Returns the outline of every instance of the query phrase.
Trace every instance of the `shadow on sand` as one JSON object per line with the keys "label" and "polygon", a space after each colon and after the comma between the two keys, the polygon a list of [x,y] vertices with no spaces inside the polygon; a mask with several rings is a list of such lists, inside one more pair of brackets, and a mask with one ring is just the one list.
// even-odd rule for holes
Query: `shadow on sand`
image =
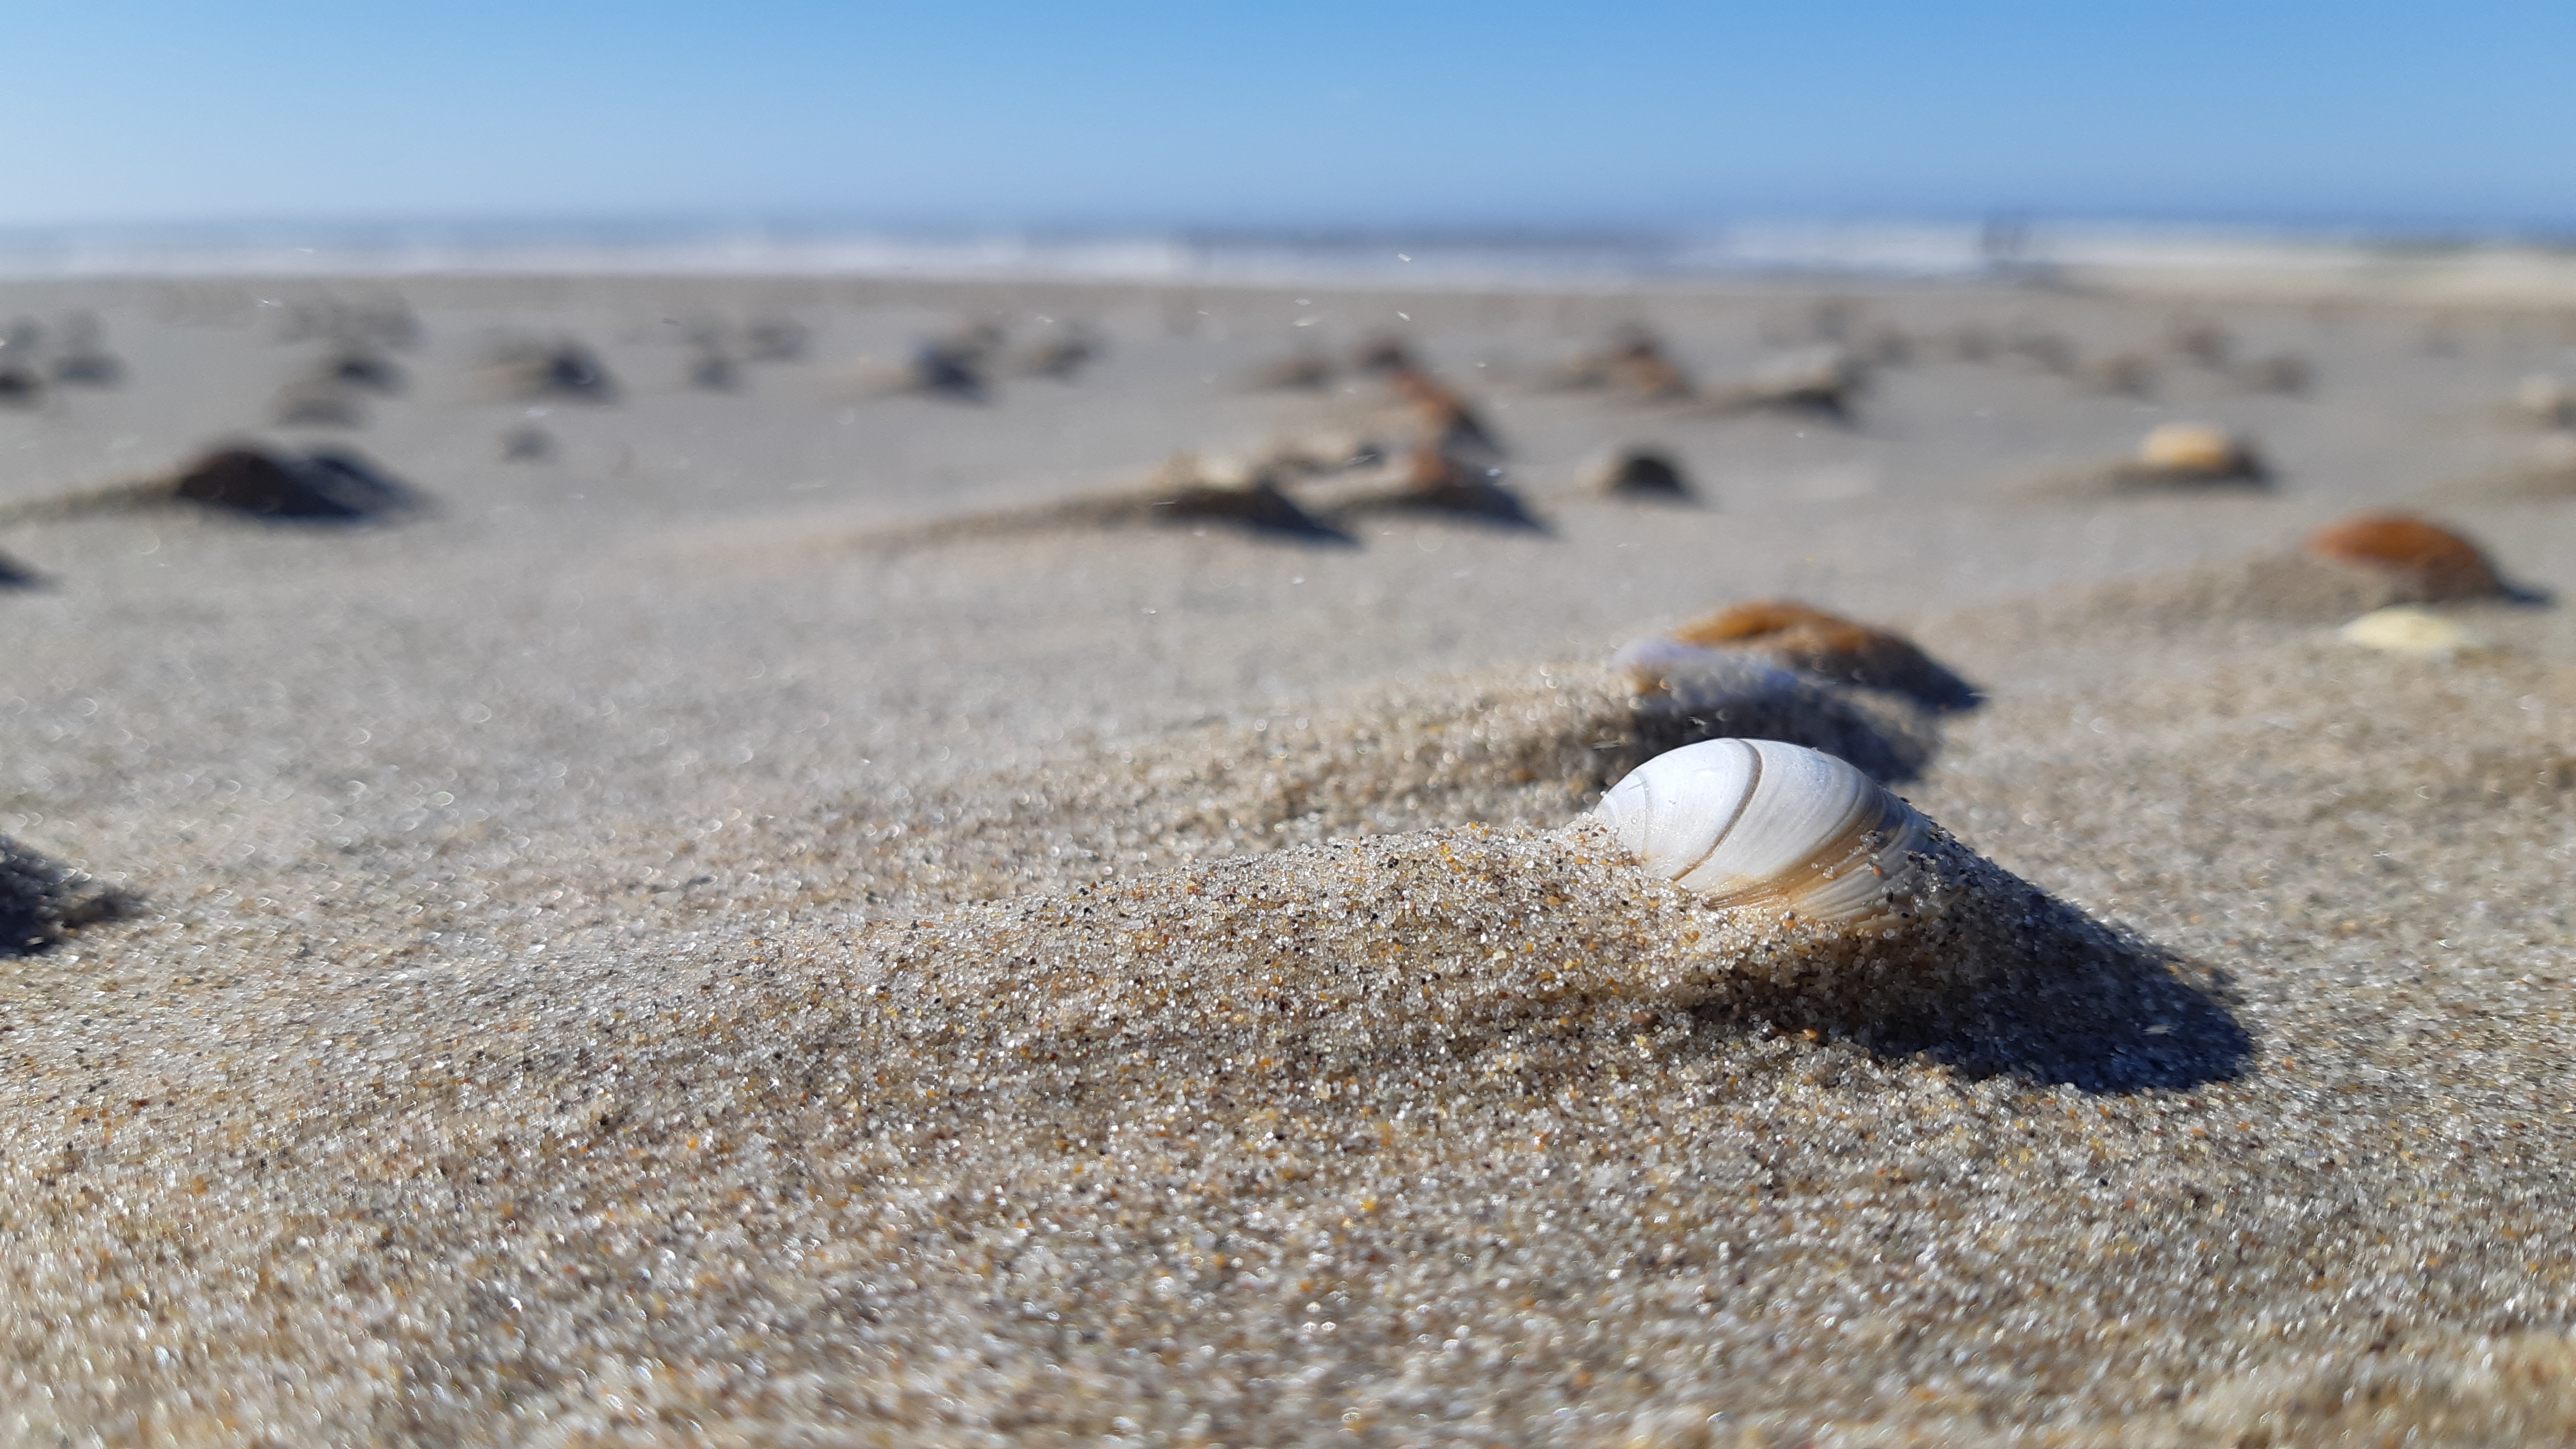
{"label": "shadow on sand", "polygon": [[2226,973],[2185,960],[2126,931],[2104,924],[1998,868],[1997,883],[2020,891],[2024,914],[2008,926],[2015,956],[1961,991],[1827,994],[1754,988],[1697,1012],[1712,1024],[1740,1026],[1754,1020],[1846,1040],[1882,1056],[1920,1055],[1972,1078],[2011,1076],[2041,1086],[2062,1085],[2093,1095],[2188,1089],[2241,1077],[2253,1064],[2255,1039],[2229,1007],[2234,994]]}
{"label": "shadow on sand", "polygon": [[140,910],[139,898],[96,881],[5,837],[0,837],[0,958],[26,957],[44,952],[85,927],[128,918]]}

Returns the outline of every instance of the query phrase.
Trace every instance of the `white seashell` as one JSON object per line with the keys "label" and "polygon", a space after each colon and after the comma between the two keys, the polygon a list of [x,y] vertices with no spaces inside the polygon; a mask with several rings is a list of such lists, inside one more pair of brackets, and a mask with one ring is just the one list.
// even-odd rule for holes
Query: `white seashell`
{"label": "white seashell", "polygon": [[1630,773],[1607,793],[1595,812],[1648,871],[1727,907],[1774,907],[1810,921],[1851,922],[1877,914],[1911,880],[1914,854],[1929,844],[1927,823],[1912,808],[1850,764],[1815,750],[1775,741],[1730,738],[1705,741],[1657,756]]}
{"label": "white seashell", "polygon": [[2412,605],[2396,605],[2375,610],[2351,621],[2339,631],[2341,638],[2352,644],[2396,654],[2440,658],[2483,651],[2488,647],[2484,639],[2453,620]]}

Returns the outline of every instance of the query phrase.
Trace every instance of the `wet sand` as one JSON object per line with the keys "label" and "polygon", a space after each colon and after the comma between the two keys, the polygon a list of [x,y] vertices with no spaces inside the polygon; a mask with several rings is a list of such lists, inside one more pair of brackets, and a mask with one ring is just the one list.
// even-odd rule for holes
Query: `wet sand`
{"label": "wet sand", "polygon": [[[284,525],[161,506],[0,524],[0,551],[44,581],[0,596],[0,830],[37,864],[0,872],[27,932],[0,962],[0,1207],[9,1437],[33,1443],[411,1441],[1281,1444],[2306,1443],[2412,1425],[2431,1443],[2552,1439],[2575,1423],[2569,887],[2576,821],[2576,636],[2562,607],[2452,605],[2495,650],[2436,662],[2341,644],[2337,609],[2248,565],[2341,513],[2426,499],[2535,588],[2576,589],[2576,518],[2562,501],[2466,488],[2546,446],[2503,408],[2523,374],[2570,366],[2560,313],[2121,297],[1962,287],[1552,298],[789,281],[402,282],[419,333],[355,427],[274,426],[278,397],[332,351],[293,319],[394,298],[390,284],[93,282],[0,287],[0,317],[94,311],[126,377],[0,409],[0,510],[166,469],[222,438],[357,449],[435,505],[385,526]],[[1969,848],[2099,930],[2096,954],[2014,999],[1755,990],[1736,929],[1566,825],[1598,796],[1629,711],[1612,650],[1728,601],[1778,594],[1905,630],[1989,697],[1937,721],[1906,797]],[[1386,426],[1381,390],[1251,391],[1260,364],[1393,329],[1481,409],[1542,531],[1387,515],[1323,544],[1204,526],[935,533],[925,525],[1138,487],[1171,451],[1250,458],[1278,438]],[[1749,377],[1791,349],[1903,330],[1914,356],[1876,368],[1849,424],[1797,412],[1723,414],[1546,387],[1551,368],[1642,317],[1704,383]],[[2277,471],[2273,489],[2124,498],[2033,494],[2030,480],[2113,463],[2174,417],[2245,430]],[[1105,350],[1071,380],[999,374],[983,402],[884,392],[914,344],[985,317],[1025,348],[1079,322]],[[496,396],[495,350],[569,336],[597,351],[614,400]],[[2143,398],[1955,343],[1967,327],[2155,358]],[[2167,343],[2190,320],[2314,364],[2305,394],[2253,392]],[[734,391],[697,388],[692,334],[782,317],[811,332],[801,360],[741,360]],[[1596,498],[1578,480],[1625,445],[1673,455],[1705,507]]]}

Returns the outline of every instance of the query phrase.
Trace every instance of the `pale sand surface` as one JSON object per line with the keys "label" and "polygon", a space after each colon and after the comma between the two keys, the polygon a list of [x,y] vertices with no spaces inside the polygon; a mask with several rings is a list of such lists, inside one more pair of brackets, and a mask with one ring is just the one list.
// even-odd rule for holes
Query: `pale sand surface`
{"label": "pale sand surface", "polygon": [[[1707,417],[1531,384],[1619,320],[1649,317],[1711,382],[1817,336],[1817,295],[1470,297],[771,282],[411,282],[410,386],[353,430],[262,428],[273,394],[321,351],[277,338],[294,302],[385,289],[290,282],[10,286],[0,315],[95,310],[130,380],[0,411],[0,507],[166,466],[224,435],[355,446],[439,501],[429,518],[352,531],[149,511],[0,528],[0,550],[52,583],[0,596],[0,833],[132,903],[0,964],[0,1432],[22,1442],[1457,1443],[2319,1443],[2413,1425],[2431,1442],[2549,1442],[2576,1424],[2569,884],[2576,840],[2576,638],[2563,608],[2458,607],[2499,650],[2443,663],[2367,654],[2333,640],[2341,609],[2249,565],[2336,514],[2430,495],[2527,584],[2576,589],[2576,514],[2456,486],[2518,465],[2543,440],[2499,411],[2520,375],[2569,364],[2558,314],[2198,304],[1952,287],[1860,294],[1853,328],[2041,330],[2158,358],[2145,400],[1938,348],[1880,374],[1850,429],[1798,416]],[[1972,907],[1861,990],[1773,970],[1781,950],[1562,830],[1612,772],[1629,706],[1601,662],[1617,644],[1728,600],[1787,592],[1906,630],[1990,694],[1984,710],[1907,724],[1938,749],[1902,792],[1967,846],[2084,917]],[[890,548],[887,530],[1137,484],[1169,450],[1249,454],[1277,435],[1365,421],[1378,396],[1247,393],[1257,363],[1402,327],[1502,432],[1544,532],[1377,520],[1337,547],[1175,529],[1045,532]],[[912,341],[971,317],[1084,321],[1108,349],[1077,381],[1006,379],[984,405],[869,392]],[[2121,457],[2153,422],[2186,415],[2252,431],[2281,474],[2273,494],[2034,499],[2025,480]],[[576,334],[622,383],[609,406],[482,397],[474,366],[503,337]],[[806,361],[749,365],[736,395],[686,388],[688,324],[778,315],[814,330]],[[2316,364],[2307,396],[2248,395],[2159,347],[2190,316]],[[1673,450],[1714,506],[1634,507],[1580,494],[1583,466],[1630,442]],[[497,462],[504,431],[548,429],[554,462]]]}

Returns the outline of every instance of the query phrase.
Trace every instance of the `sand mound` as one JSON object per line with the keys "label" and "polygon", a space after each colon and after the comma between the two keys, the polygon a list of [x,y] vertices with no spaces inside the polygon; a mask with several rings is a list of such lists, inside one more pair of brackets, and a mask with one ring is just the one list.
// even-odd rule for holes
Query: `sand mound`
{"label": "sand mound", "polygon": [[[184,1377],[190,1398],[156,1420],[172,1438],[492,1437],[544,1419],[570,1438],[677,1436],[716,1423],[750,1438],[988,1444],[1002,1437],[1626,1443],[1742,1429],[1782,1442],[1869,1426],[2168,1433],[2174,1387],[2256,1372],[2321,1384],[2399,1321],[2456,1325],[2539,1294],[2548,1313],[2566,1260],[2546,1144],[2421,1109],[2429,1095],[2488,1104],[2483,1122],[2542,1112],[2565,1055],[2559,994],[2530,972],[2558,892],[2524,904],[2508,880],[2431,878],[2452,865],[2556,847],[2566,836],[2565,695],[2524,669],[2425,680],[2420,667],[2358,656],[2335,683],[2278,651],[2163,688],[2112,681],[2107,701],[2009,695],[1953,727],[1967,735],[2028,734],[1944,774],[1940,814],[2084,891],[2040,893],[1940,841],[1921,921],[1892,938],[1824,938],[1722,917],[1608,856],[1582,831],[1427,831],[1162,871],[851,931],[854,887],[800,911],[775,891],[640,936],[549,928],[542,970],[424,943],[351,967],[331,912],[239,916],[259,970],[13,983],[12,1007],[56,1026],[13,1038],[25,1089],[0,1142],[45,1216],[21,1217],[16,1358],[53,1387],[33,1430],[69,1429],[119,1412],[121,1386]],[[1083,769],[1150,805],[1120,822],[1141,849],[1173,843],[1175,812],[1216,799],[1183,758],[1291,729],[1180,735],[1123,770],[1096,756]],[[2234,989],[2066,901],[2124,895],[2256,978]],[[1059,833],[1094,817],[1031,797],[1004,889],[1044,878]],[[189,962],[209,922],[146,922],[125,943],[133,959]],[[2243,1424],[2295,1396],[2271,1378],[2190,1423]],[[2169,726],[2068,735],[2068,709],[2123,708]],[[969,834],[921,829],[888,850],[968,851]],[[1318,745],[1368,769],[1333,721]]]}
{"label": "sand mound", "polygon": [[332,522],[372,521],[418,510],[424,505],[421,496],[352,452],[324,450],[298,456],[248,448],[227,448],[199,458],[169,484],[172,498],[266,518]]}

